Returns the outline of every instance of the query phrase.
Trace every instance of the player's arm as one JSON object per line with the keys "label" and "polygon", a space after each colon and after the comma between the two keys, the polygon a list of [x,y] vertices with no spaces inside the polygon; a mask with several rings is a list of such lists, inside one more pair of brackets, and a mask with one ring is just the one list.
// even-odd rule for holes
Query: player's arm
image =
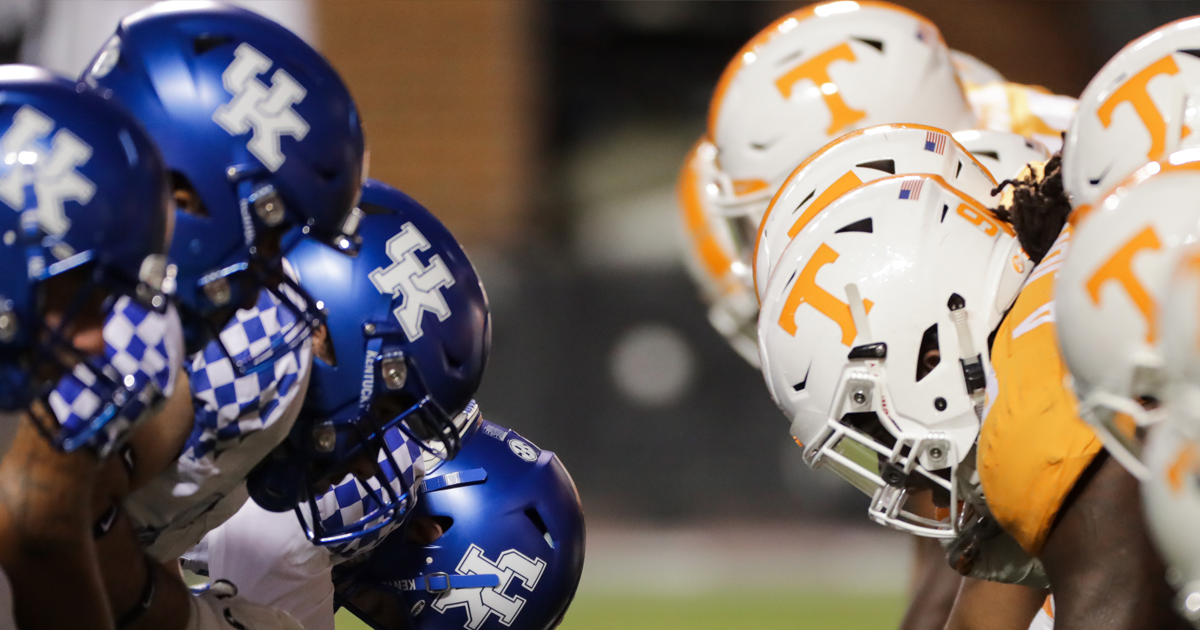
{"label": "player's arm", "polygon": [[964,579],[947,564],[945,551],[936,539],[913,537],[914,557],[914,571],[910,588],[910,603],[900,627],[901,630],[941,630],[945,627],[961,583]]}
{"label": "player's arm", "polygon": [[944,630],[1027,630],[1047,596],[1046,591],[1025,586],[980,580],[964,577]]}
{"label": "player's arm", "polygon": [[58,630],[64,628],[109,630],[113,628],[112,618],[102,583],[91,534],[92,484],[98,464],[90,452],[63,453],[57,450],[27,421],[22,421],[9,451],[0,462],[0,561],[12,585],[15,615],[22,630]]}
{"label": "player's arm", "polygon": [[1102,452],[1082,477],[1058,513],[1058,519],[1043,548],[1041,557],[1054,590],[1056,611],[1055,630],[1119,630],[1149,628],[1189,630],[1191,626],[1172,611],[1173,591],[1165,581],[1165,567],[1149,539],[1142,514],[1139,483],[1117,462]]}
{"label": "player's arm", "polygon": [[112,613],[122,630],[181,629],[186,627],[189,619],[189,600],[191,596],[173,561],[165,565],[156,564],[143,550],[135,535],[133,524],[120,506],[126,496],[158,474],[177,457],[192,427],[194,414],[187,373],[180,371],[173,394],[161,411],[139,427],[129,439],[129,452],[108,459],[94,478],[94,494],[89,531],[95,538],[95,549]]}
{"label": "player's arm", "polygon": [[189,604],[190,592],[184,583],[177,567],[157,564],[143,550],[137,540],[130,519],[119,508],[104,517],[102,525],[108,528],[97,539],[96,550],[111,608],[121,630],[183,630],[188,627],[190,612]]}
{"label": "player's arm", "polygon": [[195,424],[195,412],[187,370],[181,369],[176,379],[174,391],[160,412],[137,428],[131,436],[127,444],[129,450],[123,467],[128,479],[102,491],[110,493],[121,491],[128,494],[142,487],[178,459]]}

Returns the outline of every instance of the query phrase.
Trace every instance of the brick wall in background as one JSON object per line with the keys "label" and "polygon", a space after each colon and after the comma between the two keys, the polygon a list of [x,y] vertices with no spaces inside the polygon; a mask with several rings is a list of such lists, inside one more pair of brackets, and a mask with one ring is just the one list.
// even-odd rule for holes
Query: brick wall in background
{"label": "brick wall in background", "polygon": [[402,189],[435,212],[464,244],[491,248],[513,245],[529,215],[536,147],[536,91],[539,72],[535,64],[535,5],[526,0],[467,1],[457,0],[320,0],[316,12],[321,48],[346,80],[360,108],[371,152],[370,175]]}

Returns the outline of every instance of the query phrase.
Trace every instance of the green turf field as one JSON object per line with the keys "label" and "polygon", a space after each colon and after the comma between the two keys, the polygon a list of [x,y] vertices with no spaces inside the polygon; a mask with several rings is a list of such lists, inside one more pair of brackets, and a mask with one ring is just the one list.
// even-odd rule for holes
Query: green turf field
{"label": "green turf field", "polygon": [[[723,592],[705,595],[658,597],[581,595],[577,598],[560,629],[569,630],[889,630],[898,626],[905,606],[904,598],[897,596],[836,595],[734,595]],[[338,630],[366,630],[366,626],[343,612],[338,615]]]}

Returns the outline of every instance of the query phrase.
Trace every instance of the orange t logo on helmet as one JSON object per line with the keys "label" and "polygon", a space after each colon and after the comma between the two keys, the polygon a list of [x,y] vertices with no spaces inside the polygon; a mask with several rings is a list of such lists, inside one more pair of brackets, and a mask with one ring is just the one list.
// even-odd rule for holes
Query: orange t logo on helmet
{"label": "orange t logo on helmet", "polygon": [[[1180,70],[1171,55],[1167,55],[1135,74],[1113,92],[1097,111],[1097,115],[1106,129],[1111,125],[1114,110],[1120,104],[1128,102],[1134,109],[1151,135],[1151,145],[1147,157],[1151,159],[1157,159],[1165,149],[1166,123],[1162,115],[1152,101],[1147,90],[1148,83],[1153,78],[1160,75],[1176,75]],[[1187,135],[1186,126],[1182,135]]]}
{"label": "orange t logo on helmet", "polygon": [[785,99],[790,97],[796,84],[803,80],[809,80],[821,91],[822,97],[831,113],[831,122],[825,134],[832,135],[865,118],[866,112],[849,107],[842,98],[839,91],[829,75],[829,67],[836,61],[857,62],[857,58],[848,43],[844,42],[817,55],[793,68],[775,81],[775,85]]}
{"label": "orange t logo on helmet", "polygon": [[1116,281],[1123,287],[1147,323],[1146,341],[1151,344],[1155,343],[1157,336],[1157,307],[1153,298],[1145,289],[1134,275],[1132,269],[1132,258],[1142,250],[1160,250],[1162,245],[1152,227],[1147,227],[1124,245],[1087,280],[1086,288],[1093,305],[1100,305],[1100,291],[1108,281]]}
{"label": "orange t logo on helmet", "polygon": [[[801,304],[808,304],[837,323],[842,331],[841,342],[848,347],[857,335],[857,329],[853,319],[849,305],[841,301],[816,284],[816,275],[823,266],[837,260],[839,254],[823,242],[817,251],[804,267],[792,288],[782,310],[778,323],[790,335],[795,336],[797,329],[795,314]],[[863,300],[867,313],[873,304],[870,300]]]}

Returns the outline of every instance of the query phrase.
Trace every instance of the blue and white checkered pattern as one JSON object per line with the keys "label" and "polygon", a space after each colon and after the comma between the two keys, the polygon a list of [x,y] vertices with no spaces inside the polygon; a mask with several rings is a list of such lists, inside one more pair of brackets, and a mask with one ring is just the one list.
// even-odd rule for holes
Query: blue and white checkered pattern
{"label": "blue and white checkered pattern", "polygon": [[182,345],[178,322],[172,327],[170,319],[179,317],[172,309],[160,314],[125,295],[116,301],[107,317],[102,333],[105,343],[104,365],[77,364],[71,373],[63,377],[49,397],[49,403],[61,425],[60,439],[67,443],[81,439],[103,456],[121,443],[144,415],[169,395],[175,385],[168,344],[178,348]]}
{"label": "blue and white checkered pattern", "polygon": [[[231,447],[251,432],[262,430],[272,425],[282,414],[281,402],[285,400],[300,376],[301,362],[299,349],[276,359],[273,364],[253,373],[238,377],[230,359],[214,340],[192,359],[189,369],[193,398],[203,403],[198,407],[192,434],[185,445],[184,456],[196,460]],[[255,308],[239,311],[219,336],[225,347],[238,360],[250,358],[271,348],[277,341],[292,336],[300,327],[290,309],[280,307],[280,301],[269,291],[261,290]]]}
{"label": "blue and white checkered pattern", "polygon": [[[376,478],[372,478],[366,486],[354,476],[350,475],[330,491],[316,500],[323,526],[328,532],[361,521],[373,511],[378,510],[381,504],[377,497],[385,496]],[[425,477],[423,452],[417,442],[408,438],[405,433],[394,427],[385,433],[384,438],[400,471],[396,471],[387,460],[384,453],[380,452],[377,460],[396,494],[405,498],[406,505],[402,509],[406,513],[414,507],[417,499],[416,486]],[[343,562],[373,549],[384,537],[403,523],[403,519],[397,519],[391,523],[373,532],[329,548],[337,562]],[[378,519],[365,522],[362,528],[366,529],[377,523]]]}

